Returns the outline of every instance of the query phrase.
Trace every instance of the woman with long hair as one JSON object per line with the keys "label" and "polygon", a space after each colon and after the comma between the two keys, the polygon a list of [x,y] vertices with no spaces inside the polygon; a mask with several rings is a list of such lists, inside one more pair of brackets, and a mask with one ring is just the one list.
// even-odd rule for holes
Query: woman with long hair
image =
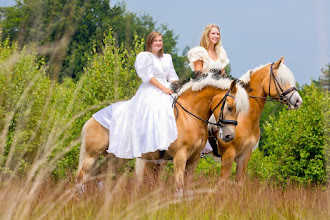
{"label": "woman with long hair", "polygon": [[158,32],[154,31],[148,35],[146,43],[146,51],[139,53],[136,58],[135,65],[136,72],[143,82],[131,100],[119,102],[111,105],[97,112],[93,116],[96,121],[109,130],[109,144],[108,153],[113,153],[116,157],[128,159],[138,157],[145,153],[160,150],[167,150],[171,143],[176,140],[178,133],[173,109],[171,105],[172,99],[170,96],[173,92],[170,88],[170,84],[179,80],[177,75],[173,66],[171,55],[163,53],[163,42],[162,35]]}

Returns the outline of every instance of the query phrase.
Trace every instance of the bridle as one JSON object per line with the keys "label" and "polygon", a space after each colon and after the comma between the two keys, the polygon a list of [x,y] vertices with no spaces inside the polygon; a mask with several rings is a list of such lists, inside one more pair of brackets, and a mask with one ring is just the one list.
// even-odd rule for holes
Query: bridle
{"label": "bridle", "polygon": [[[293,91],[297,91],[297,89],[296,87],[292,87],[284,91],[283,90],[280,85],[274,74],[273,67],[274,61],[271,65],[270,71],[269,86],[269,92],[267,96],[269,96],[269,99],[266,98],[268,97],[249,96],[249,97],[254,98],[260,98],[268,100],[275,100],[279,102],[288,106],[291,106],[290,101],[294,93]],[[277,90],[278,97],[271,97],[270,94],[270,90],[272,77],[275,86],[276,92]],[[284,97],[288,94],[290,93],[292,92],[291,96],[288,98]]]}
{"label": "bridle", "polygon": [[231,98],[235,99],[235,97],[229,94],[230,90],[228,90],[225,95],[219,102],[216,106],[212,111],[212,115],[214,112],[220,105],[222,103],[220,112],[217,123],[214,123],[208,120],[203,119],[195,115],[182,106],[171,94],[171,96],[174,100],[173,105],[177,104],[186,112],[196,118],[208,124],[214,125],[218,127],[222,127],[224,125],[228,125],[228,124],[237,126],[238,122],[235,120],[228,120],[224,119],[224,115],[223,113],[227,97],[231,97]]}

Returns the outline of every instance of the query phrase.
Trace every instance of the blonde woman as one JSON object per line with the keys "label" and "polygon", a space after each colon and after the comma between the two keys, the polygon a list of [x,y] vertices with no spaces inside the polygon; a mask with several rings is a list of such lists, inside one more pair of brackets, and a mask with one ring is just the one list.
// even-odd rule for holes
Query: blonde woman
{"label": "blonde woman", "polygon": [[[225,72],[225,67],[229,62],[226,51],[224,49],[221,44],[221,38],[220,29],[217,25],[213,24],[208,24],[203,31],[202,36],[200,42],[200,46],[195,47],[190,50],[187,55],[189,61],[189,65],[194,72],[195,70],[195,77],[199,78],[206,72],[213,71],[217,71],[220,76],[227,76]],[[209,153],[213,150],[208,140],[205,147],[202,151],[202,155]]]}
{"label": "blonde woman", "polygon": [[107,152],[111,153],[120,158],[124,158],[128,159],[138,157],[145,153],[160,150],[167,150],[170,144],[176,140],[178,133],[174,113],[171,105],[172,99],[170,96],[173,92],[169,87],[171,82],[178,81],[179,79],[174,69],[171,56],[163,53],[163,42],[162,35],[158,32],[153,32],[149,33],[146,43],[146,51],[138,53],[135,63],[136,72],[143,82],[131,100],[115,103],[101,110],[93,115],[94,119],[109,130],[109,146]]}
{"label": "blonde woman", "polygon": [[202,36],[200,42],[200,46],[195,47],[190,50],[187,55],[189,61],[189,65],[193,71],[200,74],[204,72],[207,72],[211,70],[218,70],[220,75],[224,76],[226,75],[225,71],[225,67],[229,62],[226,51],[224,49],[221,44],[221,38],[220,29],[217,25],[213,24],[208,24],[203,31]]}

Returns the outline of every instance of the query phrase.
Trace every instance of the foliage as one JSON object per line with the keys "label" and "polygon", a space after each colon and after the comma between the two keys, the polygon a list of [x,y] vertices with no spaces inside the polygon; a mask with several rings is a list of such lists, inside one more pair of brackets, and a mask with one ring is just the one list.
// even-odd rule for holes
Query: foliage
{"label": "foliage", "polygon": [[46,76],[44,63],[40,62],[34,47],[25,48],[20,51],[16,45],[10,46],[8,40],[0,46],[0,98],[0,117],[1,140],[0,142],[1,168],[14,175],[25,174],[37,160],[39,165],[47,162],[55,177],[63,177],[77,168],[80,140],[80,133],[83,125],[94,112],[112,102],[130,98],[135,92],[140,82],[134,70],[134,63],[136,55],[143,49],[143,45],[136,36],[133,45],[133,49],[129,51],[122,46],[117,48],[115,40],[110,32],[104,38],[103,54],[98,54],[94,48],[94,54],[88,58],[89,63],[85,70],[84,76],[76,83],[69,78],[65,78],[62,85],[52,81]]}
{"label": "foliage", "polygon": [[321,75],[318,80],[313,80],[313,83],[319,87],[329,91],[330,89],[330,63],[328,63],[325,67],[321,68]]}
{"label": "foliage", "polygon": [[88,57],[92,55],[92,46],[98,52],[102,52],[103,40],[103,35],[111,27],[113,31],[117,46],[123,45],[127,50],[131,50],[131,46],[135,39],[134,36],[135,32],[139,37],[146,39],[146,36],[153,30],[158,30],[164,35],[164,42],[165,52],[172,54],[174,65],[179,76],[185,76],[189,70],[185,63],[186,59],[184,54],[180,56],[176,47],[178,35],[177,37],[172,30],[168,29],[166,25],[161,25],[158,29],[153,18],[145,14],[139,16],[135,13],[127,12],[124,3],[121,3],[111,6],[111,1],[103,0],[56,0],[52,1],[34,0],[17,1],[16,6],[10,7],[0,8],[0,27],[3,32],[2,37],[3,41],[9,38],[10,42],[17,41],[20,48],[33,41],[39,45],[39,55],[46,55],[46,61],[49,66],[48,74],[54,79],[58,79],[62,81],[64,77],[69,77],[77,80],[83,75],[83,69],[88,62]]}
{"label": "foliage", "polygon": [[253,172],[265,178],[269,177],[273,178],[282,183],[288,180],[301,183],[321,183],[326,181],[326,166],[325,168],[326,157],[325,153],[329,146],[326,144],[327,137],[325,131],[328,127],[329,109],[329,96],[328,92],[321,92],[313,85],[305,86],[301,92],[304,102],[300,110],[294,111],[282,110],[277,118],[273,117],[264,126],[267,139],[264,144],[264,150],[267,156],[263,157],[261,152],[257,151],[253,156],[251,166],[255,168]]}
{"label": "foliage", "polygon": [[[66,112],[69,116],[73,117],[81,112],[86,112],[82,117],[76,119],[72,128],[67,132],[74,137],[79,137],[83,124],[98,110],[107,106],[108,104],[116,102],[120,100],[126,100],[130,98],[135,94],[136,90],[141,82],[136,73],[134,67],[135,58],[138,53],[143,50],[143,44],[136,35],[133,44],[133,49],[129,51],[122,46],[117,48],[115,39],[112,36],[111,31],[109,34],[105,36],[104,43],[105,46],[102,49],[102,54],[98,53],[94,47],[94,54],[88,58],[89,62],[84,74],[77,83],[74,100],[75,100],[74,106],[71,108],[71,112]],[[78,146],[75,146],[58,164],[58,168],[55,172],[56,176],[63,177],[68,171],[71,172],[77,169],[79,150]]]}
{"label": "foliage", "polygon": [[[267,133],[264,132],[264,129],[265,130],[263,125],[269,121],[271,117],[276,118],[279,114],[285,107],[283,104],[277,102],[267,101],[266,103],[259,121],[261,133],[260,138],[259,144],[259,148],[262,150],[265,143],[266,141],[267,143]],[[267,156],[267,152],[263,152],[266,154]]]}
{"label": "foliage", "polygon": [[221,163],[214,161],[212,157],[207,155],[207,156],[204,157],[200,159],[200,161],[197,167],[196,172],[198,174],[202,174],[209,177],[214,176],[219,176],[221,171]]}

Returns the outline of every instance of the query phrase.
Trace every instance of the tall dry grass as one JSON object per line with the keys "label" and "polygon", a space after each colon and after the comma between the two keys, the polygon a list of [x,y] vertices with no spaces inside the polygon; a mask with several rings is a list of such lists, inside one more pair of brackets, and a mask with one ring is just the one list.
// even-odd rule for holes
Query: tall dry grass
{"label": "tall dry grass", "polygon": [[103,179],[100,183],[94,178],[87,184],[84,193],[79,193],[79,188],[71,178],[57,182],[49,178],[44,180],[38,185],[38,189],[34,189],[35,183],[31,182],[27,183],[22,179],[3,179],[0,191],[0,219],[329,219],[329,188],[317,186],[313,187],[305,187],[294,185],[288,185],[284,187],[272,186],[271,182],[263,183],[257,180],[247,180],[244,185],[240,186],[230,181],[226,187],[220,187],[219,178],[200,176],[193,182],[186,184],[187,190],[183,199],[177,198],[173,190],[173,181],[171,176],[166,180],[149,175],[140,184],[128,171],[118,175],[98,176],[98,180]]}

